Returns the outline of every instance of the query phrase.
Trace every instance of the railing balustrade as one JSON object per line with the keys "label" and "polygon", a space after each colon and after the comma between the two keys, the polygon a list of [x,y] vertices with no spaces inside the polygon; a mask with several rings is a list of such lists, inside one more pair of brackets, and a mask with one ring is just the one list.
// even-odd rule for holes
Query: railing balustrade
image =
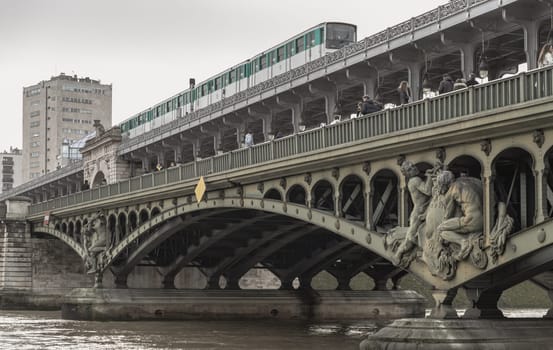
{"label": "railing balustrade", "polygon": [[553,67],[546,67],[463,89],[446,94],[389,109],[324,127],[318,128],[259,144],[251,147],[243,148],[175,167],[129,179],[116,184],[100,187],[31,205],[30,213],[35,214],[69,205],[75,205],[119,194],[134,192],[175,182],[193,179],[197,177],[251,166],[304,153],[313,152],[361,140],[365,140],[384,134],[406,130],[473,114],[553,96]]}

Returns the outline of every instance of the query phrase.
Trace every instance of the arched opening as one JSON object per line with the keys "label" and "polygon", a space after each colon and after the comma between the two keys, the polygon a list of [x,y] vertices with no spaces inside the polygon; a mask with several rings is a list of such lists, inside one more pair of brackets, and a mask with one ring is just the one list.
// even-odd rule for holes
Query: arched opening
{"label": "arched opening", "polygon": [[139,225],[141,225],[149,220],[149,214],[147,210],[146,209],[142,209],[139,214]]}
{"label": "arched opening", "polygon": [[92,183],[92,187],[98,187],[107,184],[107,182],[104,174],[102,171],[98,171],[96,174]]}
{"label": "arched opening", "polygon": [[330,211],[335,211],[334,200],[334,189],[332,185],[329,181],[324,180],[320,180],[313,186],[312,193],[312,208],[321,210]]}
{"label": "arched opening", "polygon": [[509,148],[497,155],[492,164],[493,174],[495,174],[494,185],[495,194],[498,201],[507,202],[507,212],[514,219],[515,223],[514,233],[515,232],[533,225],[535,205],[535,196],[534,189],[535,181],[533,173],[533,158],[528,152],[520,148]]}
{"label": "arched opening", "polygon": [[60,231],[61,225],[58,223],[56,223],[54,227],[56,231],[57,230]]}
{"label": "arched opening", "polygon": [[399,221],[398,208],[398,178],[394,172],[388,169],[384,169],[377,172],[374,176],[371,182],[372,191],[371,192],[371,210],[368,212],[371,217],[372,228],[380,232],[386,232],[390,229],[398,225]]}
{"label": "arched opening", "polygon": [[365,208],[364,187],[363,182],[357,175],[350,175],[343,180],[340,187],[341,205],[341,216],[347,219],[361,221],[365,220]]}
{"label": "arched opening", "polygon": [[117,228],[117,219],[115,215],[113,214],[108,217],[108,224],[107,222],[108,227],[107,228],[111,238],[112,242],[112,244],[114,244],[118,242]]}
{"label": "arched opening", "polygon": [[322,270],[313,277],[311,281],[311,287],[316,290],[336,290],[338,286],[338,282],[336,278],[331,274],[325,270]]}
{"label": "arched opening", "polygon": [[471,156],[467,155],[463,155],[457,157],[450,162],[447,167],[456,177],[467,176],[476,178],[481,179],[482,175],[482,168],[480,162],[475,158]]}
{"label": "arched opening", "polygon": [[74,234],[74,224],[71,220],[71,222],[69,222],[67,230],[68,230],[67,233],[69,236],[75,239]]}
{"label": "arched opening", "polygon": [[297,204],[306,205],[306,192],[302,185],[293,185],[289,190],[287,194],[287,200],[288,202]]}
{"label": "arched opening", "polygon": [[64,221],[64,223],[62,223],[61,228],[61,230],[62,232],[67,234],[67,225]]}
{"label": "arched opening", "polygon": [[81,237],[82,229],[81,221],[79,220],[77,220],[75,224],[75,240],[80,243],[82,243]]}
{"label": "arched opening", "polygon": [[160,210],[158,207],[154,207],[151,211],[151,216],[152,218],[160,214],[161,211]]}
{"label": "arched opening", "polygon": [[553,147],[546,152],[544,161],[545,163],[545,167],[543,184],[544,190],[543,188],[544,193],[543,196],[546,203],[547,217],[553,217]]}
{"label": "arched opening", "polygon": [[137,215],[135,211],[131,211],[129,214],[129,232],[131,232],[135,230],[138,226],[138,220]]}
{"label": "arched opening", "polygon": [[255,266],[257,267],[252,268],[241,277],[238,282],[241,289],[279,289],[281,285],[279,278],[271,271],[260,266]]}
{"label": "arched opening", "polygon": [[281,192],[274,188],[267,191],[264,196],[265,199],[270,199],[282,201],[282,197]]}
{"label": "arched opening", "polygon": [[124,213],[120,213],[118,217],[119,226],[120,230],[120,238],[122,239],[127,233],[127,219],[125,214]]}

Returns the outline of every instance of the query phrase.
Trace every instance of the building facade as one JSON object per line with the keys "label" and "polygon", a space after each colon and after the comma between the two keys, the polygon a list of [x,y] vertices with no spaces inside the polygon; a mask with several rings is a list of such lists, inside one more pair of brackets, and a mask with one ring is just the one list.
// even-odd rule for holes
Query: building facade
{"label": "building facade", "polygon": [[23,153],[21,149],[15,148],[10,147],[9,151],[4,150],[0,155],[1,190],[1,192],[7,191],[21,184],[22,184],[22,163]]}
{"label": "building facade", "polygon": [[112,126],[112,85],[100,84],[100,81],[76,76],[69,76],[62,73],[60,75],[32,86],[23,88],[23,146],[24,150],[22,172],[24,182],[40,176],[63,166],[63,146],[81,138],[94,130],[94,120],[99,120],[103,125]]}

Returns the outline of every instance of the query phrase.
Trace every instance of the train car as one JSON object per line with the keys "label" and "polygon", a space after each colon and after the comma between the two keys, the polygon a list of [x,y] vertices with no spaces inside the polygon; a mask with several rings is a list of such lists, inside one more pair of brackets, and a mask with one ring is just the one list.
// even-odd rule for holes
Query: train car
{"label": "train car", "polygon": [[334,51],[357,41],[356,26],[352,24],[337,22],[325,22],[311,28],[247,60],[205,80],[193,86],[126,120],[120,124],[121,130],[131,138],[158,127],[195,110],[203,108],[267,80],[319,58],[330,52]]}

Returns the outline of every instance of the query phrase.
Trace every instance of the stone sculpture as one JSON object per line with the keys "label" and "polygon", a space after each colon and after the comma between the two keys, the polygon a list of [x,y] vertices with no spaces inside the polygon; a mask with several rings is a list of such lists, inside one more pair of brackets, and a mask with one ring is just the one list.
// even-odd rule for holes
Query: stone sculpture
{"label": "stone sculpture", "polygon": [[[408,160],[401,163],[401,170],[407,181],[407,187],[413,203],[413,209],[410,216],[408,227],[397,227],[391,230],[385,238],[385,247],[394,253],[392,260],[394,264],[406,269],[414,259],[419,259],[427,265],[430,273],[448,281],[454,277],[459,263],[467,259],[476,267],[482,269],[487,266],[488,258],[484,245],[483,228],[483,190],[481,180],[463,175],[457,178],[438,161],[433,168],[426,171],[426,179],[421,178],[418,168]],[[513,228],[513,219],[506,214],[506,205],[501,202],[498,206],[498,218],[490,237],[489,253],[494,263],[503,252],[506,238]]]}
{"label": "stone sculpture", "polygon": [[101,269],[102,262],[101,253],[105,252],[110,242],[108,235],[107,222],[104,214],[98,211],[91,219],[84,231],[83,240],[83,247],[86,253],[85,266],[89,274],[95,273]]}

